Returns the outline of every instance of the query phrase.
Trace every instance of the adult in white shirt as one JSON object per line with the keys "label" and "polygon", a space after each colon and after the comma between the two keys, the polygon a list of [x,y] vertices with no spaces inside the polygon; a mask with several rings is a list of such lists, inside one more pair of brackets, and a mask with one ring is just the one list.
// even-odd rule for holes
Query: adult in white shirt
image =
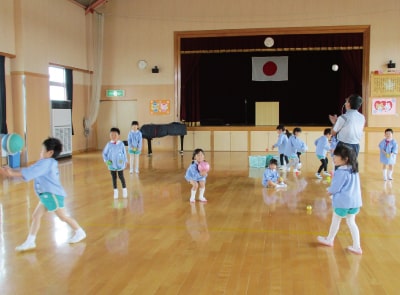
{"label": "adult in white shirt", "polygon": [[362,101],[362,97],[356,94],[351,94],[346,100],[344,105],[347,112],[338,117],[337,115],[329,115],[329,119],[333,125],[332,132],[332,136],[336,136],[338,141],[338,145],[344,144],[354,149],[356,153],[356,156],[358,156],[360,148],[360,142],[363,134],[363,130],[365,125],[365,116],[357,110],[361,107]]}

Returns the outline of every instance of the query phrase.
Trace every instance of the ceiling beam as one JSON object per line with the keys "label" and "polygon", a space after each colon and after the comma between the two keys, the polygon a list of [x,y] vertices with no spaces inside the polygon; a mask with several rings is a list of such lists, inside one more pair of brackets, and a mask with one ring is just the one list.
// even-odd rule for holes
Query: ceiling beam
{"label": "ceiling beam", "polygon": [[86,16],[89,13],[93,13],[95,9],[107,2],[109,0],[97,0],[94,2],[86,8],[85,13]]}

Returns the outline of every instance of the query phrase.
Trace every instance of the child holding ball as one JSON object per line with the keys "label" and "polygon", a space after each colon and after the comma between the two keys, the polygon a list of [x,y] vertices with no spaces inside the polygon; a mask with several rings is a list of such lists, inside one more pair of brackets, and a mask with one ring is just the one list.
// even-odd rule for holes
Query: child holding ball
{"label": "child holding ball", "polygon": [[127,198],[128,194],[125,179],[123,172],[126,167],[127,161],[127,157],[124,143],[119,140],[120,132],[119,128],[114,127],[110,129],[110,141],[106,145],[102,152],[103,160],[107,165],[112,177],[112,181],[114,192],[114,199],[118,199],[117,178],[117,174],[121,182],[123,195],[123,198]]}
{"label": "child holding ball", "polygon": [[283,188],[287,186],[283,181],[283,180],[280,176],[279,178],[279,174],[277,171],[277,167],[278,163],[276,159],[271,159],[268,166],[265,170],[263,174],[262,184],[264,187],[275,188]]}
{"label": "child holding ball", "polygon": [[59,176],[58,163],[56,159],[62,150],[62,145],[59,139],[49,137],[43,142],[43,146],[40,155],[40,160],[29,167],[18,170],[14,170],[10,168],[0,168],[0,174],[10,177],[22,177],[23,180],[28,181],[34,179],[34,188],[36,193],[39,198],[39,202],[34,211],[28,237],[24,243],[16,247],[16,251],[26,251],[36,249],[35,239],[40,227],[41,219],[45,213],[53,211],[59,218],[62,221],[66,222],[74,231],[74,235],[69,239],[68,243],[77,243],[86,238],[86,234],[77,221],[66,214],[64,207],[64,200],[66,193],[60,182]]}
{"label": "child holding ball", "polygon": [[199,170],[199,166],[204,160],[205,155],[203,150],[197,147],[193,152],[191,165],[188,167],[185,175],[185,179],[192,185],[191,191],[190,202],[194,204],[197,190],[199,189],[199,202],[207,202],[207,200],[204,196],[206,179],[207,175],[207,170],[202,170],[204,169]]}
{"label": "child holding ball", "polygon": [[140,130],[139,129],[139,125],[138,121],[132,121],[131,126],[131,130],[128,135],[128,150],[130,158],[130,173],[131,175],[135,169],[135,173],[139,174],[139,157],[141,153],[142,147],[142,134]]}
{"label": "child holding ball", "polygon": [[350,252],[361,255],[362,251],[360,244],[360,236],[358,227],[355,221],[355,216],[359,213],[362,202],[360,180],[358,169],[358,164],[355,150],[345,145],[338,145],[334,151],[334,156],[333,160],[336,167],[335,175],[329,188],[328,187],[328,192],[332,197],[333,214],[329,232],[327,237],[318,236],[317,239],[320,244],[331,247],[333,246],[335,237],[339,229],[342,218],[345,218],[351,234],[353,242],[353,245],[346,247]]}

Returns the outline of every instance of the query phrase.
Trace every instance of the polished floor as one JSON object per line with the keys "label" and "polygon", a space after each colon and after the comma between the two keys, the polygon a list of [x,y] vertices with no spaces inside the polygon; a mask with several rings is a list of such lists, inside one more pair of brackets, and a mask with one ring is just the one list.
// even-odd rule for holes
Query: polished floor
{"label": "polished floor", "polygon": [[[189,203],[190,186],[184,179],[184,173],[191,161],[191,153],[155,152],[151,158],[142,154],[140,174],[129,174],[129,170],[125,170],[129,198],[114,201],[110,175],[102,160],[100,152],[91,152],[60,161],[60,171],[63,183],[69,195],[66,201],[66,209],[87,231],[87,238],[79,244],[71,245],[66,243],[72,231],[52,213],[45,214],[36,242],[36,250],[18,254],[13,250],[25,239],[37,200],[31,183],[1,178],[0,199],[0,295],[37,294],[136,294],[140,295],[163,294],[257,294],[400,294],[400,219],[397,213],[397,198],[400,192],[400,173],[395,172],[393,182],[383,182],[378,154],[361,154],[359,158],[364,205],[356,220],[360,229],[363,255],[355,255],[345,250],[352,243],[349,231],[343,220],[333,249],[316,244],[316,236],[327,234],[332,213],[330,199],[324,194],[330,180],[317,180],[314,175],[320,162],[312,152],[302,156],[303,169],[299,175],[287,174],[288,189],[279,191],[262,189],[261,182],[262,169],[248,168],[248,152],[206,152],[206,158],[212,167],[207,180],[205,195],[209,203]],[[306,209],[309,204],[313,210]]]}

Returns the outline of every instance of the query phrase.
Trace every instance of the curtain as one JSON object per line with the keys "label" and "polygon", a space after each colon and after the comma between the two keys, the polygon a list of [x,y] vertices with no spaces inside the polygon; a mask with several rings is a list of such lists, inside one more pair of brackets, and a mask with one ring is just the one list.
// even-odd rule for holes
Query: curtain
{"label": "curtain", "polygon": [[181,109],[180,116],[181,120],[186,122],[187,126],[200,126],[200,89],[199,76],[200,54],[188,54],[181,56],[181,75],[182,79],[181,84]]}
{"label": "curtain", "polygon": [[103,54],[103,44],[104,22],[104,16],[98,13],[94,13],[93,16],[93,29],[92,27],[93,35],[92,33],[93,38],[92,42],[93,62],[92,88],[89,104],[88,113],[85,119],[85,135],[90,133],[93,125],[96,122],[100,103],[101,92],[102,74],[103,66],[102,62]]}
{"label": "curtain", "polygon": [[6,117],[6,94],[5,73],[5,56],[0,56],[0,122],[1,126],[0,131],[1,134],[6,134],[8,133],[7,126],[6,121],[7,123]]}
{"label": "curtain", "polygon": [[[73,70],[71,69],[65,69],[66,83],[66,96],[67,100],[71,102],[71,117],[72,119],[73,101]],[[73,123],[71,119],[72,133],[73,136],[74,134],[74,132]]]}

